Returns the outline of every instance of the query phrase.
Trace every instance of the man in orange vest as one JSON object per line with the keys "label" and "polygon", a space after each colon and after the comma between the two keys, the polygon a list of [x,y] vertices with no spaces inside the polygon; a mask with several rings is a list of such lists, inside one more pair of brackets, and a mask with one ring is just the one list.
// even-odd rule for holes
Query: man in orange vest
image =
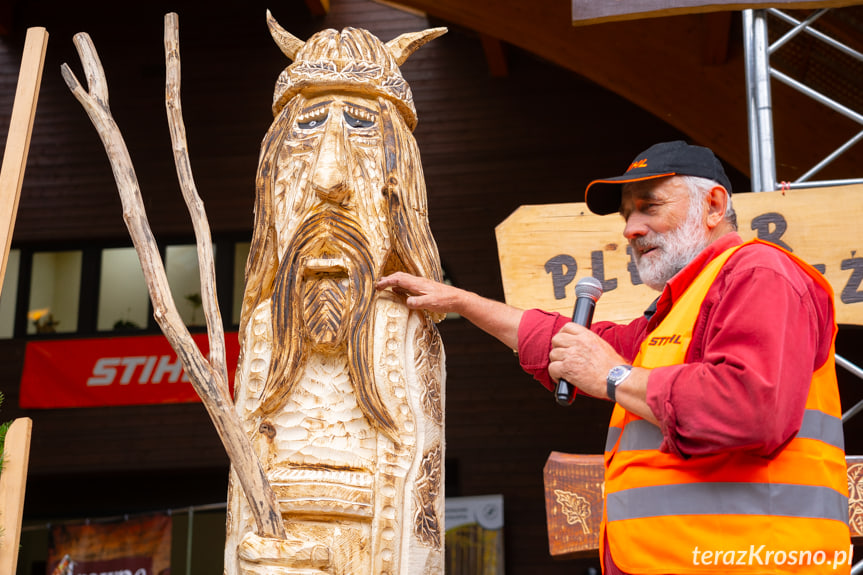
{"label": "man in orange vest", "polygon": [[589,329],[542,310],[520,310],[455,287],[400,273],[383,278],[377,287],[405,294],[408,307],[439,312],[455,311],[518,352],[521,365],[551,391],[562,377],[581,393],[615,401],[606,444],[605,501],[600,555],[605,574],[850,573],[851,557],[844,444],[834,360],[835,322],[831,287],[817,271],[781,248],[760,241],[744,242],[737,233],[730,184],[720,162],[709,149],[678,141],[656,144],[635,158],[623,175],[592,181],[584,194],[589,210],[599,214],[621,213],[642,282],[662,293],[643,316],[626,325],[598,321]]}

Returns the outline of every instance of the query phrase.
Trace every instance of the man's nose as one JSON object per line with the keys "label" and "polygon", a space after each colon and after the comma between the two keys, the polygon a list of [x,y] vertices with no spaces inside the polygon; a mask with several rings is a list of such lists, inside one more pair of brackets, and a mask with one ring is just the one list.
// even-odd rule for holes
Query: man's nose
{"label": "man's nose", "polygon": [[648,232],[648,228],[645,219],[634,212],[627,218],[623,234],[626,239],[631,240],[646,235]]}
{"label": "man's nose", "polygon": [[349,192],[349,171],[342,123],[331,117],[327,123],[326,130],[320,145],[318,156],[312,177],[312,185],[316,193],[322,200],[340,204],[344,202]]}

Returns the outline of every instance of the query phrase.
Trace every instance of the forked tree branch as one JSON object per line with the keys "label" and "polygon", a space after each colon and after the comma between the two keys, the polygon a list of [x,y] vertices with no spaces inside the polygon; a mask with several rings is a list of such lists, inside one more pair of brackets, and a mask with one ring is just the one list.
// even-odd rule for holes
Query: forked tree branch
{"label": "forked tree branch", "polygon": [[[164,40],[166,64],[166,109],[171,136],[176,168],[183,196],[191,216],[196,238],[203,307],[208,331],[210,364],[224,382],[228,381],[223,325],[219,308],[215,284],[215,269],[210,229],[203,203],[197,191],[191,169],[180,96],[180,68],[178,18],[176,13],[165,14]],[[223,392],[230,393],[226,386]]]}
{"label": "forked tree branch", "polygon": [[[286,539],[286,534],[273,491],[234,410],[228,389],[224,355],[224,337],[210,270],[203,272],[203,266],[213,267],[208,228],[201,201],[194,190],[186,152],[185,135],[179,110],[179,53],[176,47],[177,15],[167,15],[166,20],[166,59],[170,68],[166,91],[174,96],[169,97],[168,107],[178,173],[195,226],[202,276],[208,276],[201,284],[209,284],[204,299],[211,349],[217,365],[210,364],[200,351],[182,321],[172,297],[160,253],[147,219],[136,174],[122,135],[110,112],[107,85],[102,65],[89,35],[81,33],[74,36],[74,41],[86,75],[89,91],[83,88],[67,64],[62,64],[61,71],[65,82],[87,113],[98,132],[109,158],[123,207],[123,217],[139,258],[153,305],[155,319],[175,351],[216,428],[241,484],[255,520],[258,535]],[[208,245],[202,254],[200,248],[202,242]]]}

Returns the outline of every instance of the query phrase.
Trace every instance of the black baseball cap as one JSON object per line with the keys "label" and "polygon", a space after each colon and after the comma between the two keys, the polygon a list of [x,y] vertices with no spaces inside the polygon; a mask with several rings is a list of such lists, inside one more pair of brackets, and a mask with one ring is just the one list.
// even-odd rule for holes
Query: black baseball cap
{"label": "black baseball cap", "polygon": [[680,140],[655,144],[637,156],[631,163],[624,174],[619,176],[594,180],[585,189],[585,201],[592,212],[601,215],[619,212],[622,193],[622,184],[630,182],[653,179],[677,175],[684,175],[702,177],[715,181],[722,186],[731,194],[732,188],[721,163],[711,150],[705,147],[692,145]]}

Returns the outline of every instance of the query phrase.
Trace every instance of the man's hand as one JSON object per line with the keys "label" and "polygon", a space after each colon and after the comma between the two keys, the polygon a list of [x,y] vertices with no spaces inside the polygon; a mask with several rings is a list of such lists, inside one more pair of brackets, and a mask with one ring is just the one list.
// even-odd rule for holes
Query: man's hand
{"label": "man's hand", "polygon": [[458,288],[426,278],[412,275],[402,272],[397,272],[380,279],[376,286],[377,291],[392,288],[392,291],[404,297],[407,307],[411,309],[422,309],[434,313],[445,314],[451,312],[459,313],[459,298],[465,292]]}
{"label": "man's hand", "polygon": [[393,292],[404,296],[406,305],[411,309],[423,309],[433,313],[444,314],[450,312],[456,312],[487,333],[495,337],[512,349],[517,349],[517,340],[518,328],[522,314],[522,310],[459,288],[402,272],[397,272],[380,279],[376,286],[378,290],[392,288]]}
{"label": "man's hand", "polygon": [[598,336],[583,326],[569,322],[552,339],[552,349],[549,355],[550,362],[548,370],[551,377],[556,381],[563,378],[586,394],[601,398],[606,398],[606,378],[609,370],[616,365],[627,363],[625,359],[615,352],[613,348]]}
{"label": "man's hand", "polygon": [[[620,355],[610,345],[588,329],[575,323],[567,323],[552,339],[552,349],[549,355],[550,361],[548,372],[556,382],[562,377],[585,394],[604,399],[608,398],[606,378],[610,369],[617,365],[630,363]],[[630,376],[617,388],[615,395],[617,403],[627,410],[658,426],[660,423],[646,401],[648,380],[651,369],[634,367]]]}

